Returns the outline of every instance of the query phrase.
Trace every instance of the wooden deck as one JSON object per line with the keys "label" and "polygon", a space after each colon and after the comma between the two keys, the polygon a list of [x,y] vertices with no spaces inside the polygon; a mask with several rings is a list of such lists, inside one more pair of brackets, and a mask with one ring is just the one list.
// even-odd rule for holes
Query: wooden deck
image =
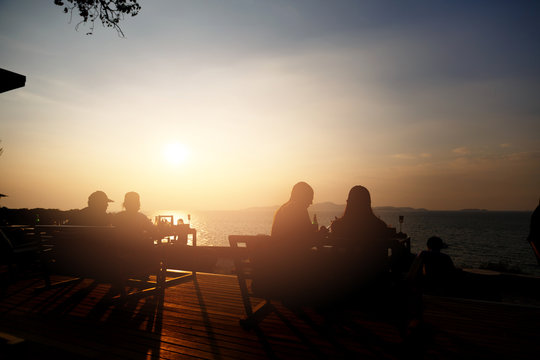
{"label": "wooden deck", "polygon": [[[110,286],[86,280],[72,286],[35,293],[34,289],[43,283],[34,279],[25,279],[9,286],[0,301],[0,343],[0,358],[15,359],[34,358],[80,359],[92,358],[107,359],[296,359],[373,358],[394,359],[410,357],[430,359],[485,358],[537,359],[540,353],[540,308],[481,301],[465,300],[425,296],[425,328],[414,341],[406,342],[402,340],[395,326],[360,309],[347,309],[338,320],[325,326],[324,318],[315,312],[306,312],[307,317],[300,317],[285,308],[278,306],[279,314],[272,314],[262,322],[257,330],[246,332],[239,326],[238,319],[244,315],[238,284],[234,276],[198,273],[196,279],[167,289],[164,296],[151,297],[112,305],[104,300]],[[5,345],[8,340],[14,344]],[[25,340],[17,344],[18,339]]]}

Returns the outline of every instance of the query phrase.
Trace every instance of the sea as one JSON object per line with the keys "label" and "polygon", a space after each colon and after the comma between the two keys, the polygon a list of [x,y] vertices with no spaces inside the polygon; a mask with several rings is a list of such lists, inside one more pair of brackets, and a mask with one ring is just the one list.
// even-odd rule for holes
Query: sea
{"label": "sea", "polygon": [[[540,267],[527,240],[532,211],[486,211],[482,210],[460,211],[441,211],[378,209],[374,208],[374,213],[391,227],[408,235],[411,240],[411,252],[416,253],[426,249],[426,240],[431,236],[439,236],[449,246],[442,251],[451,256],[456,266],[465,269],[491,269],[540,276]],[[257,209],[230,211],[206,211],[192,212],[173,210],[160,210],[152,213],[152,220],[158,215],[172,215],[175,222],[181,219],[197,230],[197,244],[208,246],[228,246],[228,235],[245,235],[270,234],[275,209]],[[332,210],[323,210],[315,212],[311,211],[310,216],[317,215],[319,225],[329,226],[334,219],[342,215],[342,211]],[[403,215],[403,223],[399,222],[399,217]]]}

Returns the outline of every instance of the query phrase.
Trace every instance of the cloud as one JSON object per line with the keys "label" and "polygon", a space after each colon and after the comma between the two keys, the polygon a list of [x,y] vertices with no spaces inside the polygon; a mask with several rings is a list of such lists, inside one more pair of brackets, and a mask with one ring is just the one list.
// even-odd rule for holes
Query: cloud
{"label": "cloud", "polygon": [[521,152],[508,154],[501,156],[502,161],[503,160],[516,161],[532,161],[533,164],[539,160],[540,158],[540,151],[531,151],[529,152]]}
{"label": "cloud", "polygon": [[470,154],[470,150],[466,147],[460,147],[452,150],[452,152],[458,155],[463,156],[468,155]]}
{"label": "cloud", "polygon": [[418,157],[412,154],[408,154],[402,153],[400,154],[395,154],[391,155],[392,158],[404,160],[413,160],[417,158]]}
{"label": "cloud", "polygon": [[432,155],[429,153],[421,153],[417,154],[413,153],[399,153],[395,154],[392,154],[390,157],[394,159],[403,160],[412,160],[423,159],[427,159],[431,158]]}

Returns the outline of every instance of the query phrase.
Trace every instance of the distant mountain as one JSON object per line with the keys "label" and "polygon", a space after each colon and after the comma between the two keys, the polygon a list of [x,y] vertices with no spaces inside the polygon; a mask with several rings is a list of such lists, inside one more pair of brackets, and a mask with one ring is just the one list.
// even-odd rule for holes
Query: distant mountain
{"label": "distant mountain", "polygon": [[[345,208],[346,204],[337,204],[330,202],[325,202],[319,203],[314,204],[309,208],[310,212],[323,211],[328,211],[343,212]],[[422,208],[402,207],[382,206],[372,208],[376,211],[392,211],[409,212],[416,211],[414,212],[423,211],[429,211],[429,210]]]}
{"label": "distant mountain", "polygon": [[314,204],[309,207],[310,212],[330,211],[335,212],[343,212],[345,208],[345,204],[337,204],[330,202],[325,202],[321,203],[318,203]]}
{"label": "distant mountain", "polygon": [[[346,204],[336,204],[332,202],[323,202],[321,203],[315,203],[309,207],[309,212],[314,213],[324,211],[340,213],[344,211]],[[423,211],[430,211],[423,208],[402,207],[382,206],[379,207],[374,207],[374,211],[398,211],[402,212]],[[275,211],[280,207],[277,205],[273,206],[253,207],[244,210],[251,211]]]}
{"label": "distant mountain", "polygon": [[[331,202],[325,202],[321,203],[317,203],[310,206],[309,209],[310,212],[329,211],[333,211],[342,212],[346,206],[344,204],[342,205],[335,204]],[[246,211],[276,211],[281,205],[275,205],[273,206],[251,207],[244,210]]]}
{"label": "distant mountain", "polygon": [[395,211],[406,212],[410,212],[415,211],[413,212],[424,211],[430,211],[424,208],[420,208],[402,207],[382,206],[380,207],[374,207],[374,210],[387,211]]}

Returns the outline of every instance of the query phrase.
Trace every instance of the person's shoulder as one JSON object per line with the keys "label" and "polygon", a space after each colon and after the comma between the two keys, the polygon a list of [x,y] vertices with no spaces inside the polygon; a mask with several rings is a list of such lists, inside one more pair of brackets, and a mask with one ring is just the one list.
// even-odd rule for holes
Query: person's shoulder
{"label": "person's shoulder", "polygon": [[88,210],[87,206],[86,208],[81,209],[74,211],[73,212],[67,222],[68,225],[82,225],[84,221],[82,220],[87,216]]}
{"label": "person's shoulder", "polygon": [[286,204],[281,205],[279,209],[277,210],[275,214],[275,218],[287,218],[294,214],[298,212],[298,210],[296,206],[295,207],[293,203],[290,202],[284,203]]}
{"label": "person's shoulder", "polygon": [[121,212],[114,213],[110,213],[108,214],[111,219],[115,222],[119,221],[125,218],[126,216],[125,211],[121,211]]}
{"label": "person's shoulder", "polygon": [[149,218],[144,214],[140,212],[139,211],[136,215],[137,219],[140,221],[148,222],[152,223],[151,222],[150,218]]}
{"label": "person's shoulder", "polygon": [[290,202],[287,202],[280,206],[280,209],[279,207],[278,212],[290,211],[290,210],[295,208],[294,203]]}
{"label": "person's shoulder", "polygon": [[335,218],[337,219],[333,220],[330,226],[330,227],[333,232],[338,232],[341,230],[342,230],[344,223],[344,218]]}
{"label": "person's shoulder", "polygon": [[377,225],[378,226],[382,228],[384,227],[385,229],[389,227],[388,226],[383,220],[378,217],[374,215],[373,214],[374,221]]}
{"label": "person's shoulder", "polygon": [[79,215],[88,213],[90,210],[90,208],[88,207],[84,207],[86,208],[83,208],[77,211],[77,212],[75,213]]}

